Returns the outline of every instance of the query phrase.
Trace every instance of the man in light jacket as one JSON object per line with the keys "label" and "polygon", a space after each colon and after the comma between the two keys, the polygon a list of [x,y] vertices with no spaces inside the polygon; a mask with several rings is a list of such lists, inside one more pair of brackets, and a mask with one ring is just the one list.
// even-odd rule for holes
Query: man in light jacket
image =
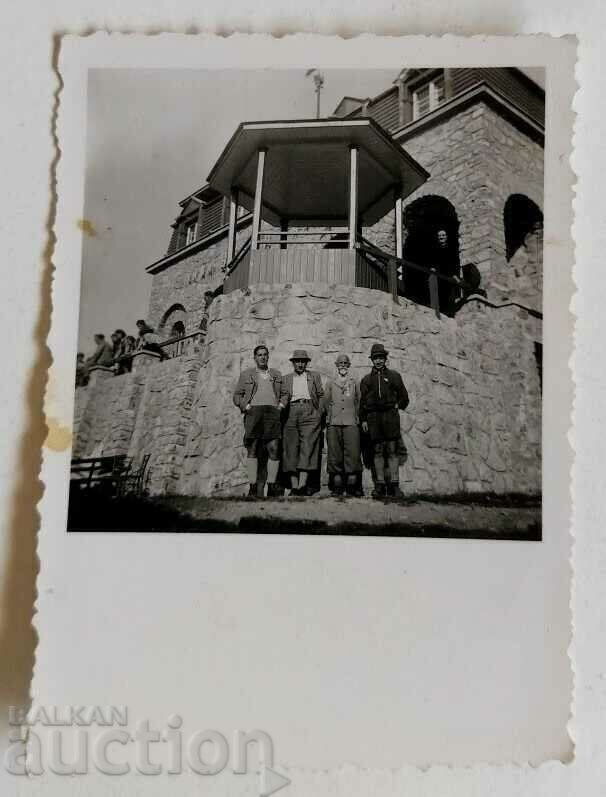
{"label": "man in light jacket", "polygon": [[362,495],[359,485],[359,475],[362,470],[360,442],[359,415],[360,392],[357,380],[348,373],[351,363],[348,354],[339,354],[335,362],[337,375],[327,383],[323,403],[327,417],[327,442],[328,456],[327,469],[332,479],[332,494],[336,496],[343,495],[344,489],[349,496]]}
{"label": "man in light jacket", "polygon": [[246,463],[250,498],[264,497],[258,494],[258,465],[259,447],[265,446],[268,454],[267,471],[268,497],[279,495],[276,483],[280,463],[279,442],[282,435],[280,411],[288,404],[281,374],[268,366],[269,354],[268,347],[260,343],[253,351],[255,366],[242,371],[233,395],[233,402],[242,411],[244,418],[244,444],[247,450],[247,458]]}
{"label": "man in light jacket", "polygon": [[288,408],[283,434],[283,470],[291,476],[291,495],[310,495],[311,491],[307,486],[309,472],[317,470],[318,466],[322,408],[321,404],[324,394],[320,374],[307,370],[310,358],[306,350],[295,350],[290,359],[293,365],[293,372],[283,376],[283,385],[286,396]]}

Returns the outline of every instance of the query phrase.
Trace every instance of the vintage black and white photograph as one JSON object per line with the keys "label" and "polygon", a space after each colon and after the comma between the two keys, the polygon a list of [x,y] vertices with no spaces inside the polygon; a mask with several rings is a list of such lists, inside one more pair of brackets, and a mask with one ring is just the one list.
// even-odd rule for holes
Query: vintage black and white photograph
{"label": "vintage black and white photograph", "polygon": [[398,69],[326,69],[311,62],[308,69],[92,69],[88,70],[81,287],[68,525],[70,531],[216,532],[371,535],[541,541],[542,309],[545,110],[545,71],[538,67],[405,67]]}

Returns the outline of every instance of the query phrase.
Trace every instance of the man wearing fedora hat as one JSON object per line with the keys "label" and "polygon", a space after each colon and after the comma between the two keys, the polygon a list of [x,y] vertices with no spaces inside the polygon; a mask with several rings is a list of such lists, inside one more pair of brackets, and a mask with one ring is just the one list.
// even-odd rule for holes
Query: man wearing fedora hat
{"label": "man wearing fedora hat", "polygon": [[[373,449],[376,479],[373,497],[380,498],[388,495],[401,496],[398,480],[399,466],[398,446],[400,438],[400,425],[399,410],[405,410],[409,402],[408,394],[399,373],[386,367],[387,358],[389,353],[382,344],[376,343],[371,346],[370,358],[373,364],[372,371],[361,380],[360,389],[360,418],[363,430],[369,434]],[[387,456],[391,482],[387,486],[385,482],[385,456]]]}
{"label": "man wearing fedora hat", "polygon": [[305,350],[296,349],[290,359],[293,365],[293,372],[282,376],[282,382],[287,401],[287,414],[283,432],[283,470],[291,476],[291,495],[309,495],[307,483],[309,472],[318,468],[319,443],[321,427],[321,403],[324,393],[319,373],[306,370],[311,358]]}

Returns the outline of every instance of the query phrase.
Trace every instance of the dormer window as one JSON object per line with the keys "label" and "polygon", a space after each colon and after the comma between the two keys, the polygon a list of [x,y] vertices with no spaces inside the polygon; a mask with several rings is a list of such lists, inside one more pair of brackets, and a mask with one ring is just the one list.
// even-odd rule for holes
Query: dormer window
{"label": "dormer window", "polygon": [[444,102],[445,96],[444,75],[442,74],[437,77],[421,85],[412,92],[413,108],[413,121],[435,109]]}
{"label": "dormer window", "polygon": [[196,221],[190,221],[185,226],[185,246],[187,246],[194,242],[196,237]]}

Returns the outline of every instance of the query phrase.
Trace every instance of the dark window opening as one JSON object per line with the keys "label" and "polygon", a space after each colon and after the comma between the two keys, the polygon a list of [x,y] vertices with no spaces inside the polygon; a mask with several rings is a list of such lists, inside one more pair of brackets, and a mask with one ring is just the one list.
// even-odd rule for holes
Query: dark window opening
{"label": "dark window opening", "polygon": [[534,242],[542,245],[543,215],[540,209],[534,202],[524,195],[520,194],[513,194],[506,200],[503,217],[506,248],[506,257],[509,262],[522,246],[528,248]]}
{"label": "dark window opening", "polygon": [[[429,195],[415,200],[405,209],[403,224],[404,245],[403,252],[404,259],[427,268],[435,268],[438,273],[450,277],[460,276],[459,231],[459,221],[453,205],[443,197],[435,195]],[[428,274],[409,268],[402,272],[400,268],[398,277],[406,297],[420,304],[429,306],[430,302]],[[457,294],[455,286],[439,279],[438,286],[438,293],[441,312],[452,313]]]}
{"label": "dark window opening", "polygon": [[169,338],[182,338],[185,334],[185,327],[182,321],[176,321],[171,328],[170,334]]}

